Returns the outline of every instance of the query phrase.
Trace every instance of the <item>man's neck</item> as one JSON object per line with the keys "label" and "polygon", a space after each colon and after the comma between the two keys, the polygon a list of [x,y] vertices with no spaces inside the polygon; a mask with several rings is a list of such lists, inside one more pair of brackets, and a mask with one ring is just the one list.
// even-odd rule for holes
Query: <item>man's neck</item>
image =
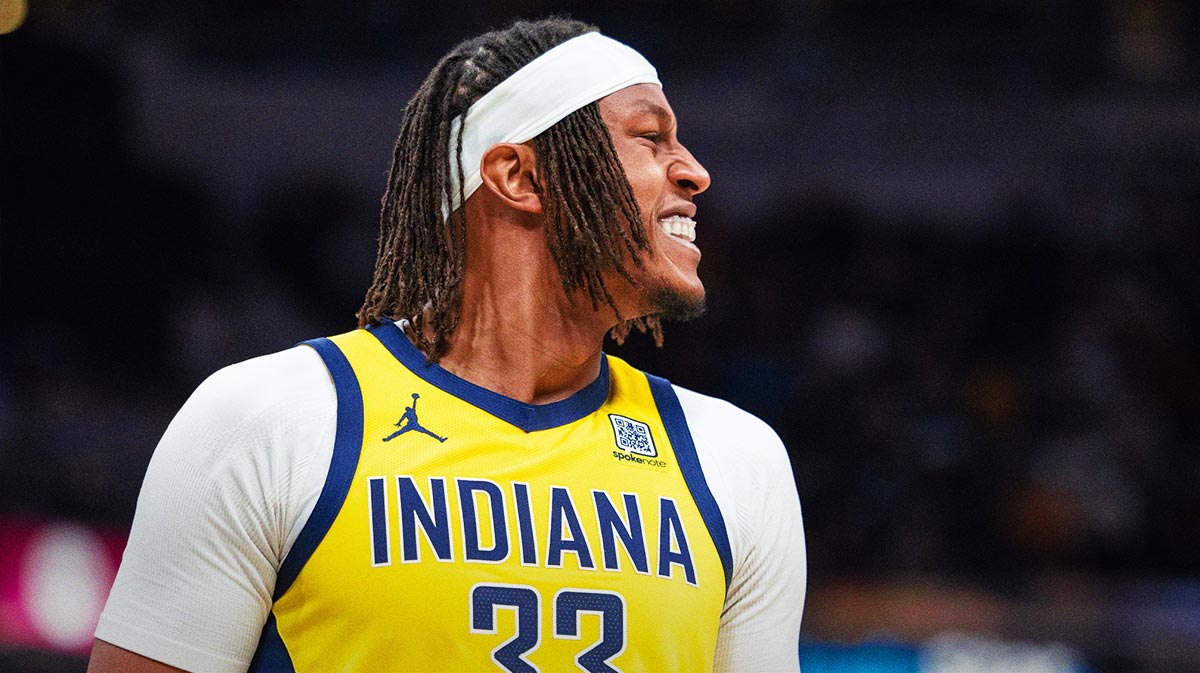
{"label": "man's neck", "polygon": [[590,329],[548,311],[509,304],[498,310],[494,307],[470,311],[465,309],[458,327],[450,338],[448,349],[439,362],[444,369],[479,386],[513,399],[532,404],[545,404],[568,398],[594,381],[600,373],[604,328]]}
{"label": "man's neck", "polygon": [[519,249],[503,250],[508,240],[490,248],[489,253],[471,257],[462,284],[462,307],[459,321],[438,364],[451,373],[494,392],[526,403],[543,404],[566,399],[595,380],[600,371],[603,337],[615,321],[607,307],[594,311],[590,301],[582,297],[571,303],[564,294],[561,282],[548,255],[523,255]]}
{"label": "man's neck", "polygon": [[586,387],[600,375],[600,349],[604,332],[599,335],[584,335],[566,325],[541,320],[526,313],[505,311],[504,316],[464,316],[451,338],[449,348],[438,363],[449,372],[494,392],[531,404],[545,404],[567,398]]}
{"label": "man's neck", "polygon": [[600,376],[603,338],[616,322],[615,312],[606,304],[594,309],[591,299],[580,291],[574,303],[567,298],[558,269],[547,248],[541,216],[512,209],[482,189],[467,201],[469,223],[461,289],[462,302],[459,321],[439,362],[444,369],[483,388],[526,403],[545,404],[569,398]]}

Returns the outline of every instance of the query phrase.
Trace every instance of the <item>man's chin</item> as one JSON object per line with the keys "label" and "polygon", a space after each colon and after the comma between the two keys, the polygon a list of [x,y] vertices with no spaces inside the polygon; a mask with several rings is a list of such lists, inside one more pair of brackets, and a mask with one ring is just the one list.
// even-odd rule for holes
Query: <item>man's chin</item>
{"label": "man's chin", "polygon": [[698,295],[691,295],[664,288],[653,294],[651,305],[655,307],[651,314],[665,321],[682,322],[702,316],[706,309],[706,299],[703,291]]}

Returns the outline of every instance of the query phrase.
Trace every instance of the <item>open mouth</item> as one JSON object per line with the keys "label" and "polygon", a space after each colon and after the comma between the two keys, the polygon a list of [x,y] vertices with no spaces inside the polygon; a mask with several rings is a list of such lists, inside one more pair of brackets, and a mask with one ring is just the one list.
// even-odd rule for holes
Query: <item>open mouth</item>
{"label": "open mouth", "polygon": [[665,234],[679,238],[688,242],[695,242],[695,231],[696,223],[692,218],[680,215],[673,215],[668,217],[658,220],[659,226]]}

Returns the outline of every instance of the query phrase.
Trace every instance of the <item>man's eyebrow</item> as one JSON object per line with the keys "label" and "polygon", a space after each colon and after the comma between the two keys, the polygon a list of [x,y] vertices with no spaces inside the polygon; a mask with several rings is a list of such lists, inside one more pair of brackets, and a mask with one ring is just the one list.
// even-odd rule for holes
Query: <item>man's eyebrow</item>
{"label": "man's eyebrow", "polygon": [[669,110],[657,103],[647,99],[639,99],[633,102],[635,109],[635,113],[647,113],[659,117],[662,121],[667,122],[671,120],[672,116]]}

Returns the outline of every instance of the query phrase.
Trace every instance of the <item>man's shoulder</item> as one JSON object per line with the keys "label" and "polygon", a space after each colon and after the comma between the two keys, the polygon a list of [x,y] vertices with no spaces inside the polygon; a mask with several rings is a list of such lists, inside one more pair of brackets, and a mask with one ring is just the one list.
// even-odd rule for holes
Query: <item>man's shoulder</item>
{"label": "man's shoulder", "polygon": [[215,372],[201,383],[186,403],[184,409],[196,412],[214,422],[228,427],[249,419],[286,415],[299,408],[311,409],[314,405],[321,406],[334,401],[333,386],[323,362],[314,349],[301,345],[281,351],[245,360],[225,367]]}
{"label": "man's shoulder", "polygon": [[702,444],[711,444],[721,453],[727,453],[734,449],[742,457],[776,458],[787,454],[778,435],[770,425],[755,415],[726,400],[701,393],[672,384],[698,447]]}
{"label": "man's shoulder", "polygon": [[325,444],[331,444],[336,415],[336,397],[332,383],[321,359],[310,347],[296,347],[283,351],[254,358],[224,367],[211,375],[199,385],[172,420],[156,448],[150,467],[166,474],[197,471],[219,479],[230,473],[259,472],[292,463],[300,455],[321,453]]}
{"label": "man's shoulder", "polygon": [[284,388],[306,378],[311,380],[313,372],[325,372],[324,365],[316,350],[304,344],[299,344],[290,348],[272,353],[258,356],[228,365],[216,371],[205,380],[204,385],[248,385]]}
{"label": "man's shoulder", "polygon": [[764,420],[726,400],[703,394],[678,386],[674,386],[687,423],[706,482],[719,506],[728,532],[736,569],[739,559],[743,560],[771,536],[766,531],[777,523],[773,513],[777,505],[796,500],[796,490],[790,456],[778,435]]}

